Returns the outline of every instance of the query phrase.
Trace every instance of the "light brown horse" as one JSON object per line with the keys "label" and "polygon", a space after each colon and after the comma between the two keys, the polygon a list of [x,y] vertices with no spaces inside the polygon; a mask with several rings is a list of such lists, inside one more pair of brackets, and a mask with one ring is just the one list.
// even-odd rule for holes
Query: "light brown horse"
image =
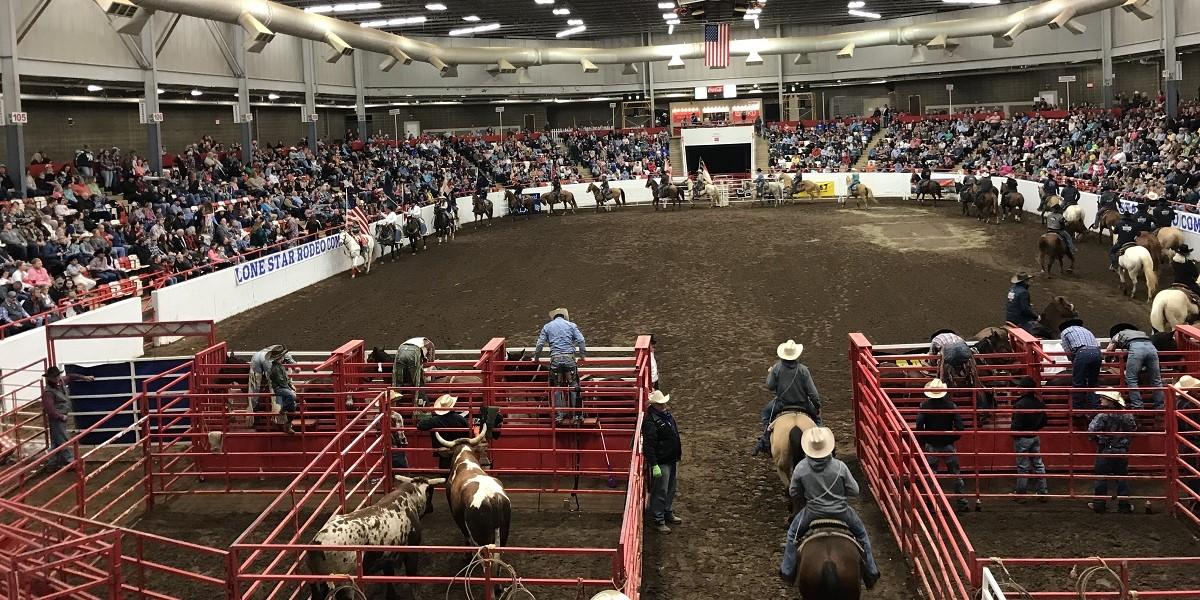
{"label": "light brown horse", "polygon": [[1145,248],[1149,251],[1155,269],[1159,268],[1163,261],[1163,247],[1158,238],[1154,233],[1148,232],[1141,232],[1136,239],[1136,244]]}
{"label": "light brown horse", "polygon": [[815,520],[811,525],[808,534],[800,543],[797,553],[796,584],[804,600],[860,600],[861,556],[859,546],[844,524],[829,520]]}
{"label": "light brown horse", "polygon": [[815,426],[814,421],[806,414],[802,412],[784,412],[775,418],[771,424],[771,453],[777,472],[786,490],[790,485],[792,474],[796,466],[805,456],[801,446],[801,439],[804,432]]}
{"label": "light brown horse", "polygon": [[1022,219],[1023,208],[1025,200],[1023,195],[1018,192],[1012,192],[1004,195],[1000,203],[1001,215],[1001,220],[1007,220],[1011,215],[1014,221],[1020,223]]}
{"label": "light brown horse", "polygon": [[505,194],[509,214],[515,222],[518,215],[522,211],[527,220],[533,213],[533,199],[526,195],[517,196],[512,190],[506,189]]}
{"label": "light brown horse", "polygon": [[879,203],[871,189],[864,183],[860,182],[853,192],[849,191],[849,186],[852,181],[851,177],[846,177],[847,193],[845,197],[839,197],[838,202],[839,206],[844,206],[847,198],[854,198],[856,203],[856,208],[869,208],[870,202],[874,202],[877,206]]}
{"label": "light brown horse", "polygon": [[[601,188],[594,183],[590,183],[586,191],[594,196],[597,213],[603,210],[608,210],[605,206],[606,199]],[[626,205],[626,198],[624,189],[618,188],[611,188],[611,198],[617,208]]]}
{"label": "light brown horse", "polygon": [[[1073,272],[1074,258],[1069,255],[1066,244],[1058,234],[1047,232],[1041,236],[1038,243],[1039,255],[1039,263],[1042,272],[1048,276],[1052,275],[1053,262],[1058,261],[1061,275],[1067,272]],[[1069,258],[1071,267],[1064,269],[1063,258]]]}
{"label": "light brown horse", "polygon": [[569,208],[572,214],[575,214],[578,207],[572,192],[560,189],[543,195],[542,198],[547,204],[549,209],[548,214],[553,216],[554,212],[554,205],[561,202],[564,205],[563,212]]}
{"label": "light brown horse", "polygon": [[791,175],[787,173],[783,173],[780,177],[780,181],[784,188],[785,194],[789,200],[794,199],[797,194],[807,194],[810,200],[817,200],[820,195],[820,186],[815,182],[802,180],[794,188],[794,181]]}
{"label": "light brown horse", "polygon": [[1103,232],[1107,229],[1110,235],[1114,235],[1115,226],[1120,222],[1121,214],[1119,210],[1106,210],[1100,217],[1096,229],[1098,234],[1098,238],[1101,243],[1105,243]]}
{"label": "light brown horse", "polygon": [[1184,243],[1184,239],[1182,230],[1174,226],[1160,227],[1156,232],[1157,237],[1162,247],[1163,257],[1164,261],[1169,261],[1175,257],[1175,249]]}

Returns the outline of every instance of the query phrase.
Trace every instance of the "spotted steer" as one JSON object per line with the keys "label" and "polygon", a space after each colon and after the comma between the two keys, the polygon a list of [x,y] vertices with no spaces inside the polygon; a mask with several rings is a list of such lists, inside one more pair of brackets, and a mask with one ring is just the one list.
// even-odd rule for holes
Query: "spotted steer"
{"label": "spotted steer", "polygon": [[487,429],[486,424],[476,437],[449,442],[435,432],[436,439],[443,446],[437,452],[452,457],[451,477],[446,487],[452,516],[470,545],[479,546],[492,544],[507,545],[511,516],[511,507],[509,499],[501,484],[497,479],[486,474],[481,465],[485,463],[490,466],[486,439]]}
{"label": "spotted steer", "polygon": [[[432,487],[444,483],[445,479],[412,478],[395,476],[399,485],[375,504],[349,513],[332,516],[310,542],[315,545],[344,546],[416,546],[421,544],[420,518],[432,511]],[[358,571],[355,551],[311,550],[305,555],[309,573],[315,575],[355,575]],[[363,552],[363,573],[367,575],[381,570],[387,576],[394,576],[397,561],[404,560],[407,576],[418,575],[418,553]],[[352,600],[356,598],[351,588],[339,588],[339,583],[328,581],[310,584],[311,600]],[[388,584],[387,589],[387,600],[395,599],[394,585]],[[336,589],[336,595],[330,595]]]}

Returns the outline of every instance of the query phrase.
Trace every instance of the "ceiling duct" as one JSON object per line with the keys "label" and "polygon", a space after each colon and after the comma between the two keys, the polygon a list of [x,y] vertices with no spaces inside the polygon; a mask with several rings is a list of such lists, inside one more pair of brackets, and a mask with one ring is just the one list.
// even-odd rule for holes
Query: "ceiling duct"
{"label": "ceiling duct", "polygon": [[[385,54],[396,47],[415,60],[432,64],[445,75],[452,70],[449,65],[494,65],[502,58],[517,67],[556,64],[580,64],[585,59],[596,65],[668,61],[671,68],[682,68],[684,59],[703,58],[703,43],[618,47],[534,47],[500,46],[480,47],[440,45],[386,32],[265,0],[111,0],[111,4],[131,3],[142,9],[165,11],[228,23],[239,23],[242,13],[248,13],[272,32],[327,43],[327,34],[331,34],[351,48]],[[842,57],[858,48],[926,44],[935,39],[993,36],[995,44],[1013,44],[1002,37],[1021,24],[1021,30],[1050,26],[1072,30],[1071,19],[1117,7],[1144,20],[1152,17],[1144,9],[1147,0],[1047,0],[1008,14],[932,21],[898,27],[880,27],[810,36],[732,40],[730,51],[733,56],[797,54],[836,52]]]}

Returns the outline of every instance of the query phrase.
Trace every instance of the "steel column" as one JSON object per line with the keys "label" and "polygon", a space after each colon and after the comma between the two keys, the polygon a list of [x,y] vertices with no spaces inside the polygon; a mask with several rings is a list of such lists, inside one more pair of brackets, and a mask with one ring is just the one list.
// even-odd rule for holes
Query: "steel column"
{"label": "steel column", "polygon": [[[784,55],[777,56],[777,81],[778,91],[779,121],[785,120],[783,115],[784,101],[784,89],[785,85],[784,76]],[[782,25],[776,25],[776,36],[783,39]],[[764,122],[764,130],[766,121],[765,106],[761,115]]]}
{"label": "steel column", "polygon": [[1161,41],[1163,56],[1163,92],[1166,99],[1166,112],[1168,117],[1173,118],[1178,116],[1179,101],[1178,94],[1179,82],[1177,68],[1178,63],[1176,45],[1177,28],[1176,23],[1176,0],[1162,0],[1161,9],[1161,20],[1162,24]]}
{"label": "steel column", "polygon": [[308,116],[316,113],[317,68],[314,58],[314,42],[305,39],[302,43],[302,69],[305,87],[304,118],[306,125],[306,135],[309,147],[315,156],[318,150],[317,123],[310,120]]}
{"label": "steel column", "polygon": [[1100,30],[1102,59],[1101,64],[1102,75],[1101,88],[1102,106],[1111,109],[1114,105],[1114,74],[1112,58],[1113,46],[1113,20],[1116,14],[1114,10],[1107,10],[1100,15],[1101,26]]}
{"label": "steel column", "polygon": [[139,37],[139,47],[147,63],[143,70],[144,90],[144,99],[146,107],[147,126],[147,159],[152,173],[161,174],[163,168],[162,153],[161,125],[153,120],[152,115],[160,111],[157,92],[158,86],[158,81],[156,47],[156,35],[154,30],[153,23],[148,23],[142,30]]}
{"label": "steel column", "polygon": [[[654,82],[653,69],[655,62],[648,61],[643,64],[647,74],[648,92],[648,98],[650,102],[651,114],[651,120],[652,126],[657,126],[657,120],[656,103]],[[646,37],[646,42],[647,46],[652,45],[652,33],[647,32]],[[667,125],[670,126],[670,117],[668,114]]]}
{"label": "steel column", "polygon": [[[0,69],[2,73],[3,109],[5,113],[22,112],[19,57],[17,50],[16,13],[18,0],[0,0],[0,44]],[[26,158],[23,125],[10,123],[7,115],[0,115],[0,123],[5,123],[7,150],[6,159],[10,175],[20,194],[23,198],[26,192],[25,171]]]}
{"label": "steel column", "polygon": [[366,83],[364,62],[365,58],[364,53],[360,52],[356,52],[352,55],[355,90],[355,110],[357,125],[357,133],[360,140],[366,140],[370,135],[370,131],[368,131],[367,114],[365,104],[365,91]]}
{"label": "steel column", "polygon": [[248,85],[248,62],[245,41],[246,33],[241,27],[234,27],[234,35],[233,54],[237,68],[233,71],[238,78],[238,109],[241,116],[240,131],[240,136],[242,148],[242,162],[248,166],[253,159],[253,117],[250,102],[250,91]]}

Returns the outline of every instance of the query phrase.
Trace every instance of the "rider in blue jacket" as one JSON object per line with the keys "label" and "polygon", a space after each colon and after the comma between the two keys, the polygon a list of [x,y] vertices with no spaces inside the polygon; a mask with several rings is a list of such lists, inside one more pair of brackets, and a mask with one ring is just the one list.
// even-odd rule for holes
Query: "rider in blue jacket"
{"label": "rider in blue jacket", "polygon": [[1019,326],[1028,331],[1032,331],[1034,325],[1040,317],[1032,308],[1028,282],[1034,277],[1023,271],[1016,274],[1011,280],[1012,285],[1008,291],[1005,315],[1005,320]]}

